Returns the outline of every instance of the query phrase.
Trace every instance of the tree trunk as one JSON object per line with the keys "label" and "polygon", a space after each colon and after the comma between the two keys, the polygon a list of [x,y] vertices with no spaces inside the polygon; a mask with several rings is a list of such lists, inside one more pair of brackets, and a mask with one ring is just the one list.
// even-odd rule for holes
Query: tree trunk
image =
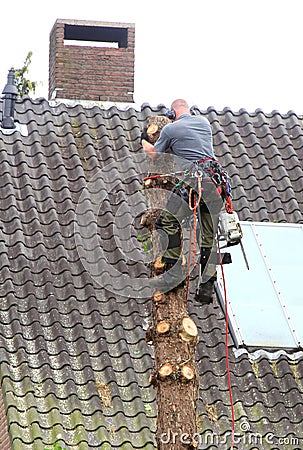
{"label": "tree trunk", "polygon": [[[196,406],[199,383],[199,375],[195,359],[195,351],[198,340],[198,332],[195,324],[188,314],[187,309],[187,293],[186,285],[165,293],[158,292],[154,293],[152,301],[152,321],[146,335],[146,340],[153,343],[155,356],[154,367],[151,374],[150,381],[154,386],[156,391],[157,411],[157,429],[156,434],[157,450],[180,450],[198,448],[196,420]],[[161,210],[165,205],[169,192],[174,186],[173,180],[163,178],[149,179],[143,182],[149,209],[142,218],[141,223],[152,232],[155,230],[155,222]],[[151,265],[151,276],[158,276],[163,270],[163,265],[159,257],[160,251],[159,244],[153,236],[153,261]],[[151,117],[148,124],[148,129],[157,131],[157,138],[163,123],[159,124],[159,119]],[[156,173],[156,163],[150,162],[151,173]],[[150,142],[156,142],[153,138],[148,134]],[[149,128],[155,123],[155,128]]]}

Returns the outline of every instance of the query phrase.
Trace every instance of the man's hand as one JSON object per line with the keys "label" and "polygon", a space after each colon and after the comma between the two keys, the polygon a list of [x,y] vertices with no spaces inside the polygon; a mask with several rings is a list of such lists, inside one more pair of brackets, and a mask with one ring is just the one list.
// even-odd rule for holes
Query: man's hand
{"label": "man's hand", "polygon": [[158,157],[159,155],[154,147],[154,145],[148,142],[148,141],[144,139],[143,138],[141,143],[144,150],[148,156],[152,159],[154,159]]}

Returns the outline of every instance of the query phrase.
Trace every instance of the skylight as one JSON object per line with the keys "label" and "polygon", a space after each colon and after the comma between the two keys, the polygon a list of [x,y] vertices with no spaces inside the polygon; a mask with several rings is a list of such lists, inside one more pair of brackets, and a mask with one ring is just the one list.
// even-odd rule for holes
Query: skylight
{"label": "skylight", "polygon": [[[303,347],[303,291],[301,282],[303,275],[303,224],[280,224],[253,222],[240,222],[244,236],[242,240],[250,268],[248,271],[239,245],[227,249],[232,255],[232,264],[225,265],[224,269],[230,325],[230,330],[237,346],[244,345],[250,347],[267,348],[284,348],[295,349]],[[220,299],[223,305],[223,282],[221,272],[219,268],[218,291]]]}

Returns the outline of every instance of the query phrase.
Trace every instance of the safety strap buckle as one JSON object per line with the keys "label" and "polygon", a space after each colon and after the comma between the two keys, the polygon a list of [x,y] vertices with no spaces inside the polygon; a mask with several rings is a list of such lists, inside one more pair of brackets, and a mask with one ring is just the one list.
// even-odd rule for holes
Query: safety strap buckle
{"label": "safety strap buckle", "polygon": [[202,171],[199,169],[197,169],[193,174],[193,176],[196,178],[200,178],[198,177],[202,178],[203,176],[203,171]]}

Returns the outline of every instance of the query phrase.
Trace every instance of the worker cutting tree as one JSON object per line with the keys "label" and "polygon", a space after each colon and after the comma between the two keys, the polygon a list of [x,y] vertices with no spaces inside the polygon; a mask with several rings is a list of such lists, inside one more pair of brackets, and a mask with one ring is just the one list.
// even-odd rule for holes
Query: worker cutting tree
{"label": "worker cutting tree", "polygon": [[186,100],[178,99],[173,102],[167,115],[173,121],[164,126],[157,141],[153,144],[149,143],[147,134],[143,131],[142,138],[142,146],[147,155],[153,159],[157,157],[171,149],[178,162],[178,166],[184,170],[182,181],[178,183],[168,199],[166,207],[161,213],[156,222],[156,227],[163,239],[167,244],[163,251],[162,259],[165,271],[155,282],[155,287],[161,291],[165,292],[182,283],[184,279],[181,254],[182,250],[182,243],[181,222],[195,210],[200,226],[200,276],[195,299],[202,304],[208,304],[212,302],[216,275],[217,254],[216,237],[220,212],[225,201],[230,202],[230,190],[226,174],[215,159],[212,141],[212,130],[209,121],[204,117],[197,115],[192,115]]}

